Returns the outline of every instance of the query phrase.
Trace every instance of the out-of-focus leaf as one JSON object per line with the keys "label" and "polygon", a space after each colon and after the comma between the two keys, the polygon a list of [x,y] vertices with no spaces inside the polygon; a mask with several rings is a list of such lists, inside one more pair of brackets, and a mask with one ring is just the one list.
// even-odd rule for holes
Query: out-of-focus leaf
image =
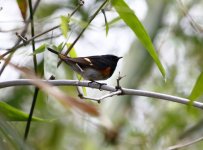
{"label": "out-of-focus leaf", "polygon": [[17,0],[17,3],[20,10],[22,16],[24,20],[26,19],[27,11],[27,0]]}
{"label": "out-of-focus leaf", "polygon": [[[69,54],[71,58],[72,56],[73,58],[77,57],[77,54],[74,47],[70,50]],[[67,43],[66,47],[67,46],[68,49],[71,45],[71,43]]]}
{"label": "out-of-focus leaf", "polygon": [[55,4],[51,3],[42,3],[44,2],[40,3],[39,7],[37,8],[36,15],[35,16],[39,18],[42,18],[50,16],[58,9],[62,7],[62,4],[58,3],[53,3]]}
{"label": "out-of-focus leaf", "polygon": [[191,93],[188,98],[193,102],[193,101],[202,95],[203,95],[203,72],[201,72],[201,73],[197,79],[195,84],[193,88]]}
{"label": "out-of-focus leaf", "polygon": [[[6,121],[1,118],[0,121],[0,136],[1,134],[0,138],[1,142],[0,141],[1,150],[22,150],[24,149],[29,150],[32,148],[28,146],[27,143],[24,142],[21,135],[19,134],[19,130],[17,130],[15,126],[13,126],[10,122]],[[5,142],[2,144],[3,139]]]}
{"label": "out-of-focus leaf", "polygon": [[38,65],[37,67],[38,71],[38,75],[41,77],[45,76],[44,75],[44,58]]}
{"label": "out-of-focus leaf", "polygon": [[68,28],[69,18],[65,16],[61,16],[61,22],[60,26],[62,33],[63,34],[65,38],[67,38],[67,34],[69,29]]}
{"label": "out-of-focus leaf", "polygon": [[104,10],[102,10],[102,12],[104,16],[105,23],[106,29],[106,37],[108,35],[109,27],[107,19],[106,14]]}
{"label": "out-of-focus leaf", "polygon": [[154,60],[158,67],[164,78],[166,77],[165,70],[162,65],[159,59],[154,47],[150,38],[144,27],[137,17],[134,13],[125,2],[124,0],[113,0],[112,3],[112,4],[121,18],[133,31],[137,36],[140,41],[141,41],[143,45],[148,51],[151,56]]}
{"label": "out-of-focus leaf", "polygon": [[60,53],[62,51],[66,43],[62,42],[57,46],[57,49]]}
{"label": "out-of-focus leaf", "polygon": [[[26,113],[13,107],[12,106],[7,104],[7,103],[0,101],[0,114],[6,117],[4,118],[7,119],[11,121],[27,121],[27,120],[29,116],[30,115]],[[32,120],[35,121],[39,121],[46,122],[49,120],[45,120],[37,117],[33,117]]]}
{"label": "out-of-focus leaf", "polygon": [[119,17],[117,17],[113,19],[108,22],[108,25],[111,26],[120,20],[122,19]]}
{"label": "out-of-focus leaf", "polygon": [[[77,54],[74,48],[74,46],[69,53],[70,57],[74,57],[73,58],[77,57]],[[84,87],[82,87],[83,91],[83,94],[86,95],[87,95],[86,88]],[[79,81],[80,80],[82,79],[82,76],[78,74],[76,75]],[[71,44],[69,43],[67,43],[67,48],[70,47]]]}
{"label": "out-of-focus leaf", "polygon": [[31,55],[34,55],[44,52],[46,48],[46,44],[43,44],[35,50]]}
{"label": "out-of-focus leaf", "polygon": [[[82,101],[80,101],[72,97],[70,97],[68,96],[56,87],[50,85],[50,84],[43,82],[41,82],[39,78],[37,76],[36,77],[32,71],[24,67],[20,67],[10,62],[9,65],[10,65],[21,72],[24,76],[30,79],[34,79],[31,83],[39,88],[43,91],[50,95],[51,95],[57,99],[62,105],[67,107],[67,106],[72,108],[76,108],[84,112],[90,114],[88,115],[96,116],[100,116],[100,114],[98,110],[95,106],[89,104]],[[5,60],[4,58],[1,59]]]}
{"label": "out-of-focus leaf", "polygon": [[61,52],[66,44],[67,43],[61,42],[58,46],[54,45],[53,44],[53,49],[59,52]]}

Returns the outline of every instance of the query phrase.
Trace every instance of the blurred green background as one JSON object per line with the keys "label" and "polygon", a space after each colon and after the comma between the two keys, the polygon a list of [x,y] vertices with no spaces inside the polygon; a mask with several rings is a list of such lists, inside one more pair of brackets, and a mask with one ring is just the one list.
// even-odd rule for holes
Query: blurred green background
{"label": "blurred green background", "polygon": [[[23,137],[26,124],[26,121],[5,121],[4,113],[2,113],[0,123],[0,149],[14,149],[65,150],[76,149],[91,150],[98,149],[161,150],[166,149],[170,146],[186,141],[191,141],[202,136],[203,132],[203,119],[201,110],[194,108],[190,109],[185,105],[175,103],[146,97],[132,96],[118,96],[106,99],[100,104],[89,101],[86,102],[97,106],[105,118],[95,118],[82,113],[65,108],[57,101],[49,96],[40,91],[37,100],[34,116],[45,119],[47,121],[33,121],[27,141],[23,143]],[[109,85],[116,85],[116,78],[119,72],[125,76],[121,81],[122,87],[152,91],[183,97],[188,97],[202,69],[203,51],[202,33],[203,29],[203,1],[199,0],[126,0],[126,2],[134,11],[145,27],[153,42],[162,63],[166,71],[167,78],[166,83],[151,57],[140,42],[129,28],[121,19],[116,19],[118,16],[114,9],[109,5],[105,7],[107,19],[109,23],[109,32],[106,36],[104,16],[100,12],[88,29],[75,46],[75,50],[78,56],[96,55],[109,53],[125,57],[118,63],[118,67],[112,78],[106,81]],[[67,39],[61,33],[60,29],[55,30],[44,35],[36,40],[36,48],[43,44],[58,46],[62,42],[67,43],[71,43],[82,29],[84,25],[101,4],[102,0],[96,0],[94,1],[85,1],[84,5],[72,18],[70,22],[70,28]],[[40,33],[55,25],[60,24],[60,15],[66,15],[72,12],[79,2],[72,0],[61,0],[55,1],[41,0],[34,17],[35,25],[35,34]],[[0,96],[1,100],[18,109],[28,113],[31,105],[33,95],[34,87],[30,86],[11,87],[10,88],[0,89]],[[59,79],[75,79],[73,72],[67,65],[63,64],[56,70],[58,58],[46,51],[38,56],[38,68],[44,72],[43,76],[47,79],[53,74]],[[15,32],[21,32],[25,24],[15,20],[11,22],[7,21],[0,22],[3,26],[0,32],[0,38],[9,43],[0,45],[1,52],[5,49],[10,48],[15,40]],[[13,57],[13,61],[24,66],[32,67],[31,45],[27,45],[16,52]],[[60,89],[70,96],[77,97],[77,91],[75,87],[60,87]],[[86,89],[88,96],[95,97],[100,97],[108,92],[98,90]],[[8,68],[1,77],[1,81],[21,78],[20,74],[13,77],[8,76],[10,70]],[[201,141],[192,145],[181,149],[188,150],[201,150],[203,146]],[[12,2],[12,6],[4,2],[2,11],[7,8],[11,7],[19,9],[16,2]],[[12,24],[13,30],[2,32],[8,28],[5,24]],[[20,12],[16,17],[22,19]],[[30,30],[28,30],[27,37],[30,38]],[[201,97],[197,100],[202,101]]]}

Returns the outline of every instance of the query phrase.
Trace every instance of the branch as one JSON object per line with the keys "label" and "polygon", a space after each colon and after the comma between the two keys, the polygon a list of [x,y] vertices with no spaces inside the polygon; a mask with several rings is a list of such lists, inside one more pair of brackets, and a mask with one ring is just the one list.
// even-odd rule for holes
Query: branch
{"label": "branch", "polygon": [[180,148],[186,147],[194,144],[203,140],[203,137],[199,137],[201,138],[195,139],[195,140],[184,143],[175,145],[173,146],[168,147],[167,150],[176,150]]}
{"label": "branch", "polygon": [[[31,37],[34,37],[35,34],[34,21],[33,17],[34,19],[33,14],[34,16],[33,11],[32,4],[32,0],[30,0],[28,1],[29,5],[30,15],[31,31]],[[33,55],[33,60],[35,73],[37,73],[37,60],[36,55]],[[35,50],[35,42],[36,41],[32,40],[32,47],[33,53]]]}
{"label": "branch", "polygon": [[[175,102],[186,105],[190,103],[190,100],[185,98],[183,98],[176,96],[169,95],[161,93],[147,91],[141,90],[130,89],[126,88],[122,88],[122,94],[117,94],[120,95],[132,95],[148,97],[165,100],[173,102]],[[104,85],[100,86],[99,84],[93,82],[91,85],[89,81],[68,80],[39,80],[43,82],[47,82],[55,86],[79,86],[93,88],[108,91],[112,92],[116,92],[117,90],[116,88],[112,86]],[[31,80],[32,82],[35,80],[27,79],[20,79],[16,80],[13,80],[0,82],[0,88],[4,88],[13,86],[17,86],[32,85]],[[195,101],[191,104],[195,107],[201,109],[203,109],[203,103],[196,101]]]}
{"label": "branch", "polygon": [[[56,29],[60,27],[60,25],[57,25],[47,30],[32,37],[26,41],[26,45],[27,44],[37,38],[47,33]],[[19,43],[13,47],[9,49],[8,50],[8,51],[1,55],[0,54],[0,59],[1,59],[10,53],[14,52],[15,50],[25,45],[24,43],[20,44]],[[84,3],[79,2],[79,3],[75,9],[73,11],[68,17],[71,18],[75,13],[83,4]],[[35,9],[36,11],[36,9],[34,6],[33,13],[34,11]],[[22,37],[23,36],[25,35],[21,33]],[[28,21],[30,22],[30,17]],[[27,24],[26,27],[27,29]],[[41,0],[37,0],[39,1]]]}
{"label": "branch", "polygon": [[[31,107],[30,110],[29,115],[26,126],[24,136],[24,137],[25,142],[27,138],[29,133],[31,124],[32,118],[34,111],[38,95],[39,92],[39,88],[37,87],[35,87],[34,92],[34,94]],[[31,35],[33,38],[35,31],[34,24],[34,20],[32,4],[32,0],[28,0],[30,13],[31,30]],[[35,54],[33,57],[34,68],[36,75],[37,73],[37,58]],[[34,53],[35,50],[35,42],[36,41],[32,40],[32,49]]]}
{"label": "branch", "polygon": [[82,99],[87,99],[91,100],[96,101],[99,103],[102,102],[100,101],[109,97],[112,97],[113,96],[122,94],[122,91],[121,90],[117,90],[119,91],[112,92],[99,98],[93,98],[81,95],[79,97]]}
{"label": "branch", "polygon": [[[74,41],[69,47],[68,50],[63,54],[66,55],[67,55],[77,42],[88,27],[90,24],[92,22],[99,12],[105,5],[108,1],[109,0],[105,0],[93,15],[90,19],[86,25],[82,30],[78,36]],[[59,66],[62,62],[61,60],[60,60],[57,65],[58,68]]]}
{"label": "branch", "polygon": [[[25,43],[20,44],[20,43],[22,39],[20,38],[18,38],[18,39],[13,47],[6,52],[4,54],[0,55],[0,60],[7,55],[10,54],[9,56],[4,63],[1,69],[0,70],[0,77],[1,75],[9,62],[12,57],[12,56],[16,49],[18,49],[20,47],[25,45]],[[25,22],[25,26],[24,29],[20,34],[23,38],[27,32],[28,27],[30,22],[31,22],[31,17],[30,19],[31,15],[28,20]],[[33,16],[40,2],[40,0],[37,0],[34,6],[33,11]],[[20,45],[22,46],[19,46]]]}

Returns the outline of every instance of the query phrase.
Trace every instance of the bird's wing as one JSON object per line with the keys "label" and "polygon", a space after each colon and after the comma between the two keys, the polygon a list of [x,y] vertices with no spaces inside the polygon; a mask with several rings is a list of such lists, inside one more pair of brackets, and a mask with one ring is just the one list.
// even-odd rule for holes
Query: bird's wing
{"label": "bird's wing", "polygon": [[87,68],[85,67],[91,68],[100,69],[98,70],[103,69],[104,69],[109,66],[107,63],[107,62],[101,60],[100,56],[92,56],[88,57],[84,57],[70,58],[71,57],[67,58],[67,61],[71,61],[72,63],[76,63],[82,68]]}

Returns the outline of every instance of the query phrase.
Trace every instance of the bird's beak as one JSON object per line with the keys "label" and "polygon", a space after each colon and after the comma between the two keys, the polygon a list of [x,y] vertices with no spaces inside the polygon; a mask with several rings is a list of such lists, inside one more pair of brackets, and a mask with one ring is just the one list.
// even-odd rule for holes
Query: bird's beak
{"label": "bird's beak", "polygon": [[118,59],[124,58],[122,57],[118,57]]}

